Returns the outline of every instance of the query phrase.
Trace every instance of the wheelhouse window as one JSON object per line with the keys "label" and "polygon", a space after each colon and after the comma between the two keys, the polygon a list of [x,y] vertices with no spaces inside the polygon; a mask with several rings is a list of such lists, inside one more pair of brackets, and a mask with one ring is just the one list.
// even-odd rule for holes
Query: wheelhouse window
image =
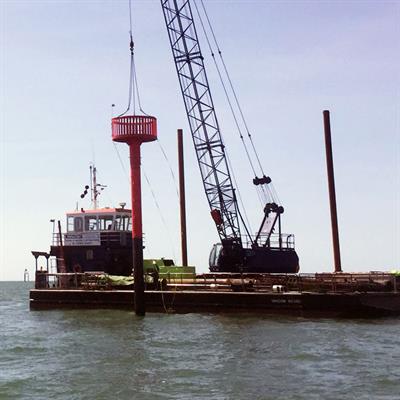
{"label": "wheelhouse window", "polygon": [[129,215],[116,215],[115,220],[115,230],[124,231],[131,231],[131,216]]}
{"label": "wheelhouse window", "polygon": [[98,225],[97,216],[85,216],[85,230],[87,231],[98,230]]}
{"label": "wheelhouse window", "polygon": [[74,220],[74,231],[77,232],[82,232],[83,230],[83,221],[82,217],[75,217]]}
{"label": "wheelhouse window", "polygon": [[80,216],[71,216],[67,215],[67,232],[82,232],[83,230],[83,218]]}
{"label": "wheelhouse window", "polygon": [[69,232],[73,232],[74,230],[74,217],[72,216],[68,216],[67,219],[67,231]]}
{"label": "wheelhouse window", "polygon": [[99,229],[103,231],[106,230],[113,230],[113,226],[114,218],[112,215],[108,215],[104,216],[99,216],[98,223]]}

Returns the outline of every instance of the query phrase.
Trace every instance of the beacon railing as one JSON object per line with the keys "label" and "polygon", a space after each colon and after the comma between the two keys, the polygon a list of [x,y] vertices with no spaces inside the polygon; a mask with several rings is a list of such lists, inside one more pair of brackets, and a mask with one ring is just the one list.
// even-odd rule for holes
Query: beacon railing
{"label": "beacon railing", "polygon": [[135,116],[124,116],[116,117],[112,119],[112,139],[115,141],[125,141],[130,138],[140,137],[140,141],[150,141],[154,140],[157,136],[157,122],[155,117],[149,116]]}

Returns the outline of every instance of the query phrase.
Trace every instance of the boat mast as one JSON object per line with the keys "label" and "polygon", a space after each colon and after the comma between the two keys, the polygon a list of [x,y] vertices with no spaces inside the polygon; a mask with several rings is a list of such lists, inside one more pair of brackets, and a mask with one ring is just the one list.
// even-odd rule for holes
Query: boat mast
{"label": "boat mast", "polygon": [[91,195],[91,200],[92,208],[96,210],[97,208],[97,194],[98,196],[97,187],[97,182],[96,173],[97,171],[95,165],[93,164],[94,165],[90,165],[90,175]]}
{"label": "boat mast", "polygon": [[102,185],[97,183],[97,169],[95,165],[91,163],[90,168],[90,180],[91,200],[92,207],[95,211],[98,207],[98,197],[101,193],[102,189],[103,191],[105,187],[108,187],[106,185]]}

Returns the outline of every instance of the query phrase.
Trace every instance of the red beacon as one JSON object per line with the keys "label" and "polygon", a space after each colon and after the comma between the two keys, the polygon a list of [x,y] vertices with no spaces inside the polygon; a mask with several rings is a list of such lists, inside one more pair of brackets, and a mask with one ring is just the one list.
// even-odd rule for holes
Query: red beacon
{"label": "red beacon", "polygon": [[129,147],[130,151],[131,188],[132,210],[132,237],[133,265],[135,285],[135,308],[137,314],[144,314],[144,304],[137,304],[143,301],[139,293],[144,291],[143,264],[142,216],[141,203],[141,182],[140,159],[140,147],[142,143],[154,141],[157,139],[157,122],[156,117],[139,115],[124,115],[112,119],[112,141],[127,143]]}

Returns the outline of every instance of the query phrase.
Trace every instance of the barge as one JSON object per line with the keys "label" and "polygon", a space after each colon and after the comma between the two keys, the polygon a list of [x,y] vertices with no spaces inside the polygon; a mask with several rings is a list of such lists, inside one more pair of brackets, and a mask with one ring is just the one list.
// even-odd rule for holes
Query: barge
{"label": "barge", "polygon": [[[161,275],[156,279],[147,279],[145,293],[146,309],[153,312],[182,313],[198,312],[215,313],[248,313],[271,314],[276,313],[303,316],[346,317],[372,317],[392,315],[400,315],[400,294],[398,290],[400,283],[400,276],[396,273],[370,272],[372,273],[270,274],[198,274],[193,277],[179,273],[169,273]],[[93,273],[51,274],[44,273],[45,278],[36,282],[42,282],[43,288],[38,284],[30,292],[30,306],[32,310],[68,308],[88,309],[135,309],[133,284],[124,285],[106,279],[105,275]],[[63,278],[68,278],[69,285],[62,285]]]}

